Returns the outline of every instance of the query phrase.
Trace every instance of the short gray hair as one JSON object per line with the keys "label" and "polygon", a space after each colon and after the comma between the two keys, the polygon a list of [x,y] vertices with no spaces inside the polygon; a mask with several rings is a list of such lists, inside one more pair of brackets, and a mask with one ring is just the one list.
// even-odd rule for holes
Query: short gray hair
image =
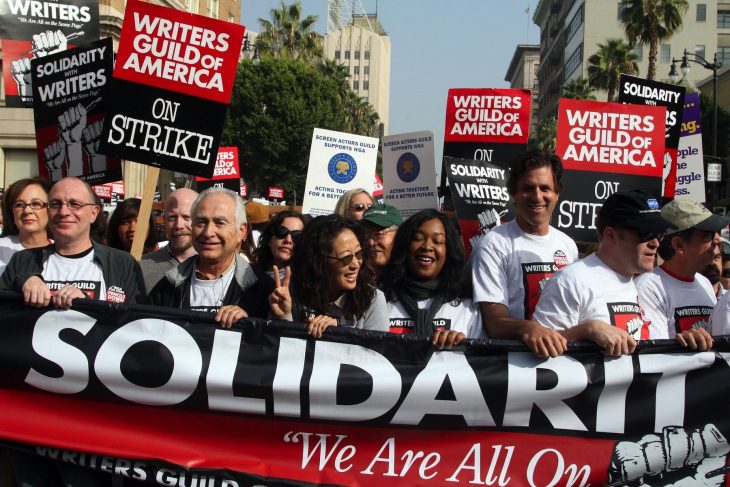
{"label": "short gray hair", "polygon": [[220,187],[212,187],[205,190],[199,194],[193,203],[191,209],[191,215],[194,219],[199,205],[203,199],[212,194],[222,193],[230,197],[236,206],[236,211],[235,222],[237,227],[240,227],[247,222],[245,207],[243,200],[240,195],[226,188]]}

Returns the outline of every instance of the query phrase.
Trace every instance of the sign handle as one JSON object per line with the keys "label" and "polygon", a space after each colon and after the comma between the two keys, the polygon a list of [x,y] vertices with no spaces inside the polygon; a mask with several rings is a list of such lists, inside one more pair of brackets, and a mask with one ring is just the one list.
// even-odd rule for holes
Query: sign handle
{"label": "sign handle", "polygon": [[144,243],[148,233],[151,210],[160,170],[158,167],[147,166],[144,187],[133,242],[130,253],[136,260],[140,261],[144,248]]}

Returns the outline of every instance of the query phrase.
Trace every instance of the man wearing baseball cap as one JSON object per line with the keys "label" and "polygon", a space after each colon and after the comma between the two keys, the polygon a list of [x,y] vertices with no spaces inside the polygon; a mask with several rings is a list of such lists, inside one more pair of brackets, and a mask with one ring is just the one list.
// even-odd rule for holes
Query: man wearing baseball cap
{"label": "man wearing baseball cap", "polygon": [[706,350],[712,346],[712,339],[709,333],[709,320],[716,302],[715,292],[709,280],[699,273],[713,260],[715,250],[720,242],[719,231],[730,223],[730,218],[714,214],[695,200],[678,196],[662,208],[661,215],[676,227],[667,231],[667,235],[661,242],[658,252],[664,262],[652,271],[639,277],[636,283],[639,294],[639,300],[651,325],[651,339],[666,338],[676,338],[678,342],[692,349]]}
{"label": "man wearing baseball cap", "polygon": [[609,355],[622,355],[632,353],[636,346],[636,340],[653,338],[638,301],[634,275],[652,271],[659,243],[665,232],[673,225],[662,216],[657,199],[642,191],[631,190],[612,194],[604,203],[598,215],[596,224],[599,241],[599,251],[560,270],[546,283],[532,318],[543,326],[557,330],[569,341],[589,340],[595,342]]}
{"label": "man wearing baseball cap", "polygon": [[368,259],[368,263],[375,271],[378,276],[389,262],[392,246],[396,232],[403,221],[397,208],[393,206],[385,204],[379,204],[371,207],[363,214],[362,223],[371,248],[371,255]]}

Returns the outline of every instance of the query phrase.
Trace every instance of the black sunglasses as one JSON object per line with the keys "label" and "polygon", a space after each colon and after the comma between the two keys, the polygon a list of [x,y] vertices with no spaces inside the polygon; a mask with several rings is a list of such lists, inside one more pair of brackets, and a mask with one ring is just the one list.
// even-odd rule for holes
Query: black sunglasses
{"label": "black sunglasses", "polygon": [[626,229],[634,233],[638,238],[640,243],[648,242],[655,239],[661,241],[667,234],[664,232],[647,231],[633,228],[626,227]]}
{"label": "black sunglasses", "polygon": [[343,257],[325,256],[330,259],[337,260],[340,266],[340,267],[344,267],[348,266],[352,263],[353,259],[357,259],[361,263],[363,259],[363,251],[359,250],[353,254],[350,254]]}
{"label": "black sunglasses", "polygon": [[351,206],[352,209],[357,212],[361,212],[371,208],[374,204],[368,204],[358,203]]}
{"label": "black sunglasses", "polygon": [[291,235],[292,240],[296,240],[302,235],[302,230],[290,230],[283,226],[280,225],[273,228],[273,235],[280,239],[285,239],[289,235]]}

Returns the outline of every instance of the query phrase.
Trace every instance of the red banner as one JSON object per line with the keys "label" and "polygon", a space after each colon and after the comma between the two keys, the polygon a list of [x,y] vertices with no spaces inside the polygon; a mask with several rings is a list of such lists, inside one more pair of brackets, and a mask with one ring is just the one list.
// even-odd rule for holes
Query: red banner
{"label": "red banner", "polygon": [[214,181],[230,179],[240,179],[238,152],[238,147],[220,147],[217,155],[213,177],[209,179],[202,177],[196,177],[196,181]]}

